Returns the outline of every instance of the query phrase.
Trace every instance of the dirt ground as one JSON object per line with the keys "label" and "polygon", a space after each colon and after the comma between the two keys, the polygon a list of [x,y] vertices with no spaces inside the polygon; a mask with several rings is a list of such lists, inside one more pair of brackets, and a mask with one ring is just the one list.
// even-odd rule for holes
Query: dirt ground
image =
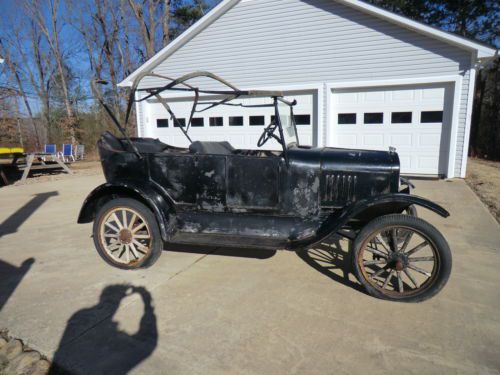
{"label": "dirt ground", "polygon": [[496,162],[473,158],[469,158],[468,162],[466,182],[471,187],[481,200],[489,209],[498,222],[500,222],[500,162]]}

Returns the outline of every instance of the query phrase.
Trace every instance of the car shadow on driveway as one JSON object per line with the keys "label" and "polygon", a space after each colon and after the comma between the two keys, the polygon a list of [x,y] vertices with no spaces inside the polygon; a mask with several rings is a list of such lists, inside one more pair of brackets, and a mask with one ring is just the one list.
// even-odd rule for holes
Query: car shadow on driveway
{"label": "car shadow on driveway", "polygon": [[28,258],[18,267],[15,266],[0,259],[0,312],[3,307],[12,294],[31,267],[36,260],[33,258]]}
{"label": "car shadow on driveway", "polygon": [[[51,197],[59,195],[57,191],[52,191],[43,193],[35,194],[34,197],[23,206],[18,209],[0,224],[0,237],[17,232],[18,228],[46,201]],[[46,218],[49,220],[51,218]]]}
{"label": "car shadow on driveway", "polygon": [[[155,314],[151,294],[143,287],[138,287],[126,284],[107,285],[102,291],[99,302],[95,305],[75,312],[68,321],[65,330],[53,359],[53,364],[47,375],[77,374],[108,375],[125,375],[140,363],[151,355],[156,348],[158,340],[157,319]],[[126,322],[121,319],[115,320],[116,316],[120,314],[118,311],[123,299],[137,294],[141,298],[144,308],[136,332],[130,333],[122,329],[121,324],[136,320],[129,314],[135,315],[136,309],[127,307]],[[129,305],[125,301],[125,306]]]}
{"label": "car shadow on driveway", "polygon": [[[18,267],[4,261],[0,259],[0,310],[1,310],[31,267],[35,261],[33,258],[28,258]],[[35,211],[51,197],[59,195],[57,191],[53,191],[36,194],[25,204],[7,217],[0,225],[0,237],[17,232],[19,228]],[[1,248],[6,251],[12,251],[18,249],[10,249],[3,247]]]}
{"label": "car shadow on driveway", "polygon": [[338,282],[362,293],[367,294],[365,290],[357,281],[353,273],[351,260],[352,242],[342,242],[340,236],[332,236],[320,244],[306,250],[298,251],[297,254],[303,261],[316,270],[334,281]]}
{"label": "car shadow on driveway", "polygon": [[170,251],[188,253],[201,254],[225,256],[260,259],[267,259],[272,257],[276,254],[276,250],[261,249],[251,248],[223,247],[177,244],[166,244],[164,248],[165,251]]}

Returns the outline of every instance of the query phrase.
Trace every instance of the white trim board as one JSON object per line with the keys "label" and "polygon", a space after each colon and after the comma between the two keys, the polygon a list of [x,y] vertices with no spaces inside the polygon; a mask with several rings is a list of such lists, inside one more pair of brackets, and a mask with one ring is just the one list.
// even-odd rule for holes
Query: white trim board
{"label": "white trim board", "polygon": [[465,128],[463,148],[461,168],[460,173],[460,177],[465,178],[466,176],[466,170],[468,158],[468,153],[470,137],[473,105],[474,93],[477,69],[475,63],[476,57],[472,55],[471,62],[471,66],[469,80],[468,97],[467,104]]}
{"label": "white trim board", "polygon": [[[477,58],[485,58],[493,56],[499,52],[495,48],[486,46],[469,39],[464,38],[412,20],[358,0],[334,0],[359,10],[387,20],[405,28],[415,31],[467,50],[473,53],[477,53]],[[130,86],[135,76],[139,73],[144,71],[153,69],[177,50],[216,20],[241,0],[224,0],[169,44],[158,52],[121,82],[120,81],[119,86]]]}
{"label": "white trim board", "polygon": [[450,76],[441,76],[421,78],[413,78],[389,80],[363,81],[341,82],[331,82],[326,84],[326,91],[327,95],[326,106],[326,120],[323,124],[326,128],[324,133],[323,146],[326,146],[326,140],[330,138],[331,132],[330,125],[332,121],[332,105],[331,101],[332,97],[331,93],[336,89],[355,88],[363,89],[373,87],[383,87],[400,86],[420,84],[447,83],[452,83],[454,86],[453,104],[451,124],[447,174],[448,178],[456,177],[455,172],[456,151],[459,120],[460,104],[460,100],[462,88],[462,75],[452,75]]}

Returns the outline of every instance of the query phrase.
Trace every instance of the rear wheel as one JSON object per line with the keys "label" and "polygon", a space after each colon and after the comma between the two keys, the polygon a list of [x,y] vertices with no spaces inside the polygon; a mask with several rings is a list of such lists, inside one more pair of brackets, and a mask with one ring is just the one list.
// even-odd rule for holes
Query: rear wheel
{"label": "rear wheel", "polygon": [[438,230],[430,224],[419,218],[407,215],[387,215],[375,219],[366,225],[357,236],[354,245],[353,268],[359,281],[371,295],[384,299],[406,302],[419,302],[432,297],[442,289],[448,280],[451,270],[451,253],[447,242]]}
{"label": "rear wheel", "polygon": [[135,269],[148,267],[155,263],[161,253],[163,245],[157,221],[153,213],[142,203],[130,198],[118,198],[108,202],[100,208],[94,222],[93,235],[96,248],[100,256],[110,265],[123,269]]}

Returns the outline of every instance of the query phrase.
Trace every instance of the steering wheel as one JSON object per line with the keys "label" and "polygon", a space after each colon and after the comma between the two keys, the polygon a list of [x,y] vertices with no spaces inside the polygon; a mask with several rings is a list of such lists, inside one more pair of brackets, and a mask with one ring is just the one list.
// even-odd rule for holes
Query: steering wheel
{"label": "steering wheel", "polygon": [[274,138],[276,140],[281,144],[281,142],[280,138],[275,135],[274,133],[277,128],[277,123],[273,122],[265,128],[257,143],[257,147],[262,147],[270,138]]}

